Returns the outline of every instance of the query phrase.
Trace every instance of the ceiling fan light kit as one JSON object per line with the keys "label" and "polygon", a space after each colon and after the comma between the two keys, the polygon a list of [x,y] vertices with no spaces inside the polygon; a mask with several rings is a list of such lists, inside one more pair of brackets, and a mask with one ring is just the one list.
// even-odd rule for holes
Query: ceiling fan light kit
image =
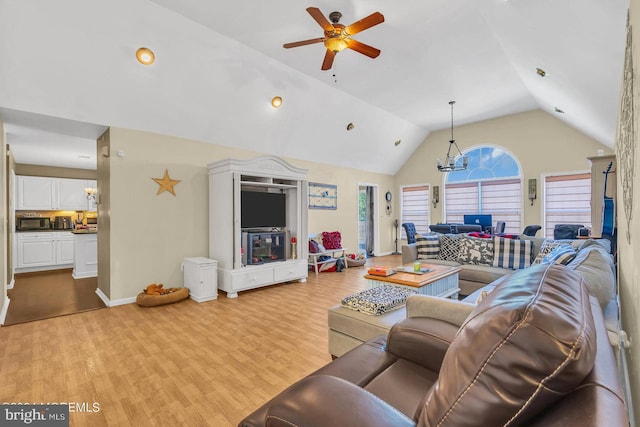
{"label": "ceiling fan light kit", "polygon": [[305,9],[324,30],[324,37],[283,44],[283,48],[290,48],[323,42],[327,50],[324,58],[321,69],[326,70],[331,69],[336,53],[348,48],[360,53],[371,58],[375,58],[380,55],[380,50],[351,38],[354,35],[371,27],[384,22],[384,17],[381,13],[376,12],[350,25],[346,26],[339,23],[342,13],[334,11],[329,14],[330,23],[318,8],[312,7]]}
{"label": "ceiling fan light kit", "polygon": [[[455,103],[455,101],[450,101],[449,103],[451,106],[451,138],[449,141],[449,145],[444,163],[439,157],[437,160],[437,165],[438,171],[442,172],[446,172],[459,171],[466,170],[468,166],[468,156],[463,156],[453,137],[453,106]],[[456,158],[461,156],[462,160],[462,164],[456,164]],[[455,152],[451,155],[451,150],[454,145],[458,153],[456,156]]]}

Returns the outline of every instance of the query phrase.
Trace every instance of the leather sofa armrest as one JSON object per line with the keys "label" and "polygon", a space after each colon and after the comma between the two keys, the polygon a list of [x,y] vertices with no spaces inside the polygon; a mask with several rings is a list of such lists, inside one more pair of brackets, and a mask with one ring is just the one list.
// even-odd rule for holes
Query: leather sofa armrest
{"label": "leather sofa armrest", "polygon": [[[296,383],[272,400],[267,410],[266,425],[280,427],[302,426],[306,425],[387,427],[388,426],[415,426],[414,421],[384,401],[365,390],[349,382],[336,377],[321,375],[306,378]],[[241,422],[239,427],[248,427],[254,425]]]}
{"label": "leather sofa armrest", "polygon": [[471,303],[444,298],[424,295],[411,295],[407,298],[406,307],[407,317],[425,317],[442,320],[457,326],[461,326],[476,305]]}
{"label": "leather sofa armrest", "polygon": [[397,323],[392,327],[388,335],[387,344],[387,352],[401,359],[408,360],[421,366],[437,374],[440,370],[445,355],[459,328],[455,325],[441,320],[422,317],[412,317]]}
{"label": "leather sofa armrest", "polygon": [[410,263],[417,259],[417,247],[415,243],[411,243],[413,244],[409,244],[403,245],[401,246],[402,262],[402,264],[405,264]]}

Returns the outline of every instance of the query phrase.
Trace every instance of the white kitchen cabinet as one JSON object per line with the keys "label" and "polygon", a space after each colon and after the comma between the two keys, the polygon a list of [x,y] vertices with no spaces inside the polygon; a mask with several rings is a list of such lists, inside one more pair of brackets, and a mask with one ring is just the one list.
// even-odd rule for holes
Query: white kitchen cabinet
{"label": "white kitchen cabinet", "polygon": [[59,232],[53,233],[56,243],[56,265],[68,265],[73,264],[74,260],[74,237],[73,233],[69,232]]}
{"label": "white kitchen cabinet", "polygon": [[56,252],[55,241],[53,233],[19,233],[16,235],[17,249],[17,268],[27,268],[49,266],[56,264]]}
{"label": "white kitchen cabinet", "polygon": [[217,299],[217,261],[202,257],[194,257],[192,258],[185,258],[183,263],[184,275],[184,286],[188,288],[190,292],[190,298],[197,302],[203,302]]}
{"label": "white kitchen cabinet", "polygon": [[17,201],[16,206],[16,210],[50,210],[54,209],[56,189],[52,178],[44,177],[20,176],[16,176]]}
{"label": "white kitchen cabinet", "polygon": [[16,176],[17,189],[17,197],[16,210],[88,210],[88,203],[84,189],[92,184],[90,180],[63,178],[24,176]]}
{"label": "white kitchen cabinet", "polygon": [[72,232],[26,232],[16,234],[16,272],[39,271],[69,267],[74,264],[74,241]]}
{"label": "white kitchen cabinet", "polygon": [[65,210],[87,210],[87,200],[85,190],[87,181],[78,179],[56,178],[52,178],[57,186],[57,207],[54,209]]}
{"label": "white kitchen cabinet", "polygon": [[96,277],[98,272],[98,264],[97,237],[97,233],[84,233],[74,232],[74,259],[72,277],[76,279],[91,277]]}

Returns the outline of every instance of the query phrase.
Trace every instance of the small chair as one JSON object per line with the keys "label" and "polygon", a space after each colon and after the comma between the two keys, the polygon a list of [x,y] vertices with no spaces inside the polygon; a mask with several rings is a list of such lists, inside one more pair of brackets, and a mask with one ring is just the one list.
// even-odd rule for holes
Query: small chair
{"label": "small chair", "polygon": [[415,236],[416,232],[416,229],[414,223],[406,222],[408,223],[403,223],[402,226],[404,229],[406,234],[407,240],[407,244],[417,243],[416,242]]}
{"label": "small chair", "polygon": [[530,236],[535,236],[539,229],[540,231],[541,227],[542,226],[536,225],[529,225],[527,226],[526,226],[522,233],[523,235]]}

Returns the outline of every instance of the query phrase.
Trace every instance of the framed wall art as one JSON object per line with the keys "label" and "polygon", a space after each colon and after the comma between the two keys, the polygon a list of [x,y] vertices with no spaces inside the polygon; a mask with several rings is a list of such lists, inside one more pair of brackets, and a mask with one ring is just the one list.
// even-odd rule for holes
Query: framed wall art
{"label": "framed wall art", "polygon": [[309,209],[322,209],[337,210],[337,185],[309,182]]}

